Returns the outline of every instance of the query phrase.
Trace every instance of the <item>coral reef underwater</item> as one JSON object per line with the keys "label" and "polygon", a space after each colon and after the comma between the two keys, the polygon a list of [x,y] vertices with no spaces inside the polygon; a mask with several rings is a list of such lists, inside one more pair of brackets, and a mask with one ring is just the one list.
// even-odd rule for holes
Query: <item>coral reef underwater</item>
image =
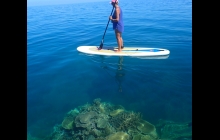
{"label": "coral reef underwater", "polygon": [[43,140],[192,140],[192,127],[191,123],[176,123],[171,121],[159,120],[158,124],[154,125],[147,121],[142,119],[141,113],[136,113],[132,111],[127,111],[123,106],[110,104],[111,103],[102,102],[100,98],[93,100],[93,104],[86,104],[69,111],[64,118],[61,124],[54,126],[54,129],[50,136],[47,137]]}

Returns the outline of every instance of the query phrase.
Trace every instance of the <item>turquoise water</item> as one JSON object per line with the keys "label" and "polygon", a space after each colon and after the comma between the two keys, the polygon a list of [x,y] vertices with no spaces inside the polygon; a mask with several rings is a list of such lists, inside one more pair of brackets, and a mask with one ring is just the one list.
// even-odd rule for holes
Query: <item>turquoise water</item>
{"label": "turquoise water", "polygon": [[[72,109],[90,102],[99,97],[104,102],[109,102],[124,106],[127,110],[131,110],[142,113],[144,119],[155,125],[159,119],[169,120],[177,122],[188,122],[192,121],[192,0],[180,0],[176,1],[172,0],[138,0],[131,2],[124,0],[120,0],[120,5],[123,11],[125,29],[123,35],[124,47],[149,47],[170,49],[170,53],[169,57],[165,59],[152,59],[131,57],[101,56],[87,55],[77,52],[76,47],[86,45],[95,45],[99,46],[111,12],[112,8],[109,2],[84,3],[64,5],[44,6],[27,7],[27,132],[33,136],[41,138],[51,133],[55,125],[61,123],[66,113]],[[117,46],[114,33],[111,23],[110,23],[106,32],[104,42],[104,46]]]}

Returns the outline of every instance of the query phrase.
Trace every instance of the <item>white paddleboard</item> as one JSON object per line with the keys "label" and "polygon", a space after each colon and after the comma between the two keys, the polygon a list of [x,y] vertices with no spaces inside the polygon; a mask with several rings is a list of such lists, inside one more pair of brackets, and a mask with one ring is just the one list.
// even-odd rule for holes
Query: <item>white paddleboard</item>
{"label": "white paddleboard", "polygon": [[124,47],[121,52],[116,52],[117,48],[118,47],[110,47],[102,46],[104,47],[100,50],[98,50],[99,46],[80,46],[76,49],[80,52],[88,54],[100,55],[113,56],[162,56],[169,55],[170,53],[170,51],[166,49],[158,48],[154,48],[136,47]]}

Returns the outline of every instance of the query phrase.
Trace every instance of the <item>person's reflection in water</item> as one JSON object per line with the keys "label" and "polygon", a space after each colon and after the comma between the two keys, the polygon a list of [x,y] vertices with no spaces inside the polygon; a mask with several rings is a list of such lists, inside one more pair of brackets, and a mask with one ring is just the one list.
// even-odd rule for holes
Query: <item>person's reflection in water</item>
{"label": "person's reflection in water", "polygon": [[122,66],[123,66],[122,62],[123,64],[123,56],[119,56],[118,66],[115,77],[118,82],[119,87],[118,91],[121,92],[122,92],[122,84],[123,78],[125,74]]}

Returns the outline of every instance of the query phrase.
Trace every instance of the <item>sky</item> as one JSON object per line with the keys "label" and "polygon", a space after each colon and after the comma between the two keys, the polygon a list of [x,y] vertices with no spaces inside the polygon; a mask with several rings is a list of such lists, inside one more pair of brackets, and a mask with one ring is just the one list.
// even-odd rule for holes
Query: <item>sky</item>
{"label": "sky", "polygon": [[81,3],[84,2],[90,2],[105,1],[109,1],[107,0],[27,0],[27,6],[38,6],[49,5],[64,4]]}

